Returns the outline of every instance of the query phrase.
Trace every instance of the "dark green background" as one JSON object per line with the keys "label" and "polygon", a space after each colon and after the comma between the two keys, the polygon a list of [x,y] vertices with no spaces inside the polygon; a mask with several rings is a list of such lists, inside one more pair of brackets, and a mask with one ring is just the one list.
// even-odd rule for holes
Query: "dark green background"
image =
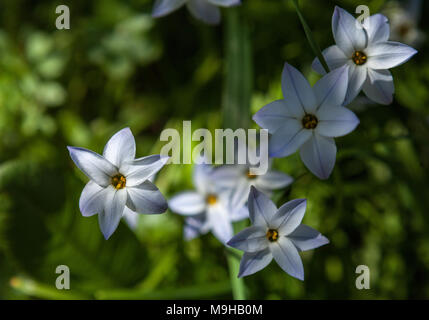
{"label": "dark green background", "polygon": [[[211,234],[187,243],[182,240],[183,218],[170,212],[157,216],[142,216],[135,234],[123,222],[108,242],[103,239],[96,216],[85,218],[79,213],[78,200],[87,178],[72,164],[66,145],[85,147],[101,153],[108,138],[123,127],[130,126],[137,139],[137,156],[160,153],[159,135],[164,128],[181,128],[182,120],[192,120],[193,128],[223,128],[222,110],[240,110],[241,120],[256,128],[249,117],[267,103],[281,97],[280,78],[285,60],[298,68],[314,83],[319,76],[310,69],[314,57],[291,2],[287,0],[243,0],[244,5],[236,9],[223,10],[224,25],[209,27],[192,18],[185,8],[161,19],[153,20],[149,14],[154,1],[144,0],[40,1],[2,0],[0,6],[0,299],[30,298],[167,299],[232,298],[223,246]],[[393,70],[397,94],[391,106],[357,103],[351,106],[362,122],[352,134],[336,140],[339,150],[335,169],[329,181],[321,181],[309,173],[296,155],[275,161],[275,167],[295,177],[297,181],[289,188],[276,193],[274,198],[279,205],[292,198],[308,198],[308,207],[304,222],[320,231],[332,241],[329,245],[302,254],[306,278],[304,283],[287,275],[274,263],[262,271],[245,279],[248,297],[253,299],[326,298],[378,299],[387,298],[429,298],[429,90],[429,61],[426,42],[422,42],[418,53],[410,62]],[[388,1],[317,1],[301,0],[302,10],[321,48],[333,44],[331,21],[334,6],[339,5],[352,13],[358,4],[368,4],[374,14]],[[192,188],[191,165],[171,165],[163,168],[155,182],[167,198],[178,192]],[[69,265],[71,272],[71,291],[55,290],[56,265]],[[355,289],[355,268],[362,263],[371,269],[371,290]],[[70,5],[71,30],[57,30],[55,9],[58,4]],[[231,52],[228,40],[244,41],[237,52]],[[419,22],[420,30],[428,30],[428,19]],[[427,0],[423,12],[429,12]]]}

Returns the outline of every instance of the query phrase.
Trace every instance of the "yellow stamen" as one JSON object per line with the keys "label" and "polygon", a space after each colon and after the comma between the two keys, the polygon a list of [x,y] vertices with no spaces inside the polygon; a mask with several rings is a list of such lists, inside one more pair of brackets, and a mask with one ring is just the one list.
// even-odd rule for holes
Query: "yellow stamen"
{"label": "yellow stamen", "polygon": [[317,117],[311,114],[307,114],[303,117],[302,121],[303,127],[306,129],[314,129],[317,127],[318,123],[318,121]]}
{"label": "yellow stamen", "polygon": [[247,178],[249,179],[253,179],[257,178],[257,175],[251,174],[250,171],[250,169],[246,174]]}
{"label": "yellow stamen", "polygon": [[117,190],[125,188],[126,184],[126,178],[121,174],[117,174],[116,176],[112,177],[111,182],[111,183]]}
{"label": "yellow stamen", "polygon": [[217,196],[213,194],[209,194],[206,198],[206,203],[209,205],[214,205],[216,204],[218,200]]}
{"label": "yellow stamen", "polygon": [[367,61],[367,56],[364,52],[360,51],[357,51],[353,54],[352,58],[353,62],[357,65],[362,65],[366,63]]}
{"label": "yellow stamen", "polygon": [[269,229],[266,234],[266,236],[270,242],[274,242],[278,240],[279,235],[277,230],[271,229]]}

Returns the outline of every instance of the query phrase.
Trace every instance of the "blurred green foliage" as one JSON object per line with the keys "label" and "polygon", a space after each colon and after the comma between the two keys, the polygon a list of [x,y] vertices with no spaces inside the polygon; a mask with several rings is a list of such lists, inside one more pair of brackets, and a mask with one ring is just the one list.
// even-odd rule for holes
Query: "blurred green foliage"
{"label": "blurred green foliage", "polygon": [[[86,179],[75,167],[67,154],[66,145],[82,146],[100,152],[108,138],[119,129],[130,126],[136,136],[138,156],[160,153],[159,133],[165,128],[181,128],[182,120],[192,120],[193,128],[222,128],[223,110],[248,104],[245,92],[251,92],[250,106],[238,115],[253,114],[268,102],[281,97],[280,78],[283,63],[287,61],[297,67],[314,83],[319,78],[311,69],[313,55],[291,2],[287,0],[243,0],[238,21],[229,20],[227,11],[223,9],[223,19],[230,22],[217,27],[209,27],[195,20],[183,9],[157,21],[149,17],[153,1],[145,0],[42,1],[2,0],[0,7],[0,298],[105,299],[232,298],[227,263],[222,245],[211,234],[186,243],[182,238],[183,219],[169,212],[158,216],[141,216],[137,230],[133,231],[123,222],[108,242],[103,239],[96,216],[85,218],[79,213],[78,200]],[[362,98],[351,106],[362,122],[355,132],[337,141],[339,151],[334,173],[328,181],[320,181],[307,171],[297,156],[275,160],[275,167],[296,177],[296,182],[291,187],[275,194],[277,205],[293,198],[308,198],[309,204],[304,222],[319,230],[331,240],[330,244],[317,250],[303,253],[306,281],[301,282],[285,274],[273,263],[267,269],[245,279],[248,297],[257,299],[328,298],[378,299],[389,298],[429,298],[429,143],[429,70],[428,43],[422,43],[418,54],[408,63],[393,70],[397,95],[392,106],[372,105]],[[302,11],[322,49],[332,44],[331,17],[335,4],[351,12],[363,1],[301,1]],[[167,197],[192,187],[191,165],[169,165],[161,171],[155,182]],[[371,289],[359,291],[355,286],[355,267],[361,264],[369,266],[371,273]],[[71,271],[71,291],[59,291],[55,287],[57,265],[68,265]],[[58,4],[70,5],[71,30],[57,30],[55,9]],[[234,29],[249,47],[232,50],[228,29],[237,24]],[[367,1],[373,13],[381,10],[387,1]],[[244,96],[234,101],[228,98],[233,84]],[[246,82],[240,85],[232,71],[246,74]],[[429,22],[424,19],[419,23],[420,30],[427,31]],[[425,0],[422,12],[428,12],[429,3]],[[235,55],[240,53],[248,56],[244,61]]]}

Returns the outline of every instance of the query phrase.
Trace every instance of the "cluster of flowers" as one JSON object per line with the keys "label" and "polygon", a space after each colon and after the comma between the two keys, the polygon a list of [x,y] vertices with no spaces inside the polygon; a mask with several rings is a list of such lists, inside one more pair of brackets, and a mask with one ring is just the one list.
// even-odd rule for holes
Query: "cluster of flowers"
{"label": "cluster of flowers", "polygon": [[[135,159],[136,146],[132,132],[128,128],[120,131],[111,138],[104,149],[103,156],[82,148],[68,147],[74,163],[92,180],[85,186],[80,199],[80,210],[85,217],[98,213],[100,227],[106,239],[113,233],[122,217],[133,221],[138,213],[162,213],[169,207],[173,211],[186,217],[184,231],[185,239],[191,239],[211,231],[222,243],[245,252],[241,261],[239,277],[252,274],[264,268],[274,259],[285,272],[299,279],[304,280],[304,269],[298,252],[313,249],[328,243],[328,239],[312,228],[301,223],[306,209],[306,199],[291,200],[278,208],[269,198],[273,190],[285,188],[294,181],[291,177],[283,173],[269,169],[266,174],[257,176],[250,174],[249,165],[227,165],[216,167],[205,164],[194,165],[193,181],[196,190],[180,193],[167,202],[157,188],[150,180],[167,162],[169,158],[156,155]],[[297,69],[286,63],[282,75],[282,88],[284,99],[275,101],[262,108],[253,118],[256,123],[270,132],[269,153],[272,158],[286,157],[300,150],[300,157],[307,168],[320,179],[327,179],[334,168],[337,150],[334,139],[352,132],[360,122],[355,114],[345,107],[363,90],[367,97],[378,103],[389,104],[393,101],[394,88],[392,74],[387,70],[408,61],[417,51],[406,45],[388,40],[390,31],[387,18],[379,13],[370,17],[361,26],[351,14],[336,6],[332,21],[333,34],[336,44],[322,51],[331,72],[326,73],[318,59],[313,61],[313,68],[324,76],[312,87]],[[239,4],[238,0],[156,0],[154,16],[162,16],[187,3],[192,14],[210,23],[219,22],[220,14],[216,5],[227,6]],[[232,223],[248,218],[252,221],[252,226],[243,230],[234,236]]]}

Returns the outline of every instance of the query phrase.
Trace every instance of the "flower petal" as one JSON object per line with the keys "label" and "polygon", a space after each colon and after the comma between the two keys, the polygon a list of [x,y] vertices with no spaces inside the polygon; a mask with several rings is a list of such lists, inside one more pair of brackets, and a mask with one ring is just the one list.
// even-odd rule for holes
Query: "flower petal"
{"label": "flower petal", "polygon": [[227,243],[227,245],[246,252],[255,252],[263,250],[268,247],[268,240],[266,236],[266,228],[259,226],[253,226],[243,230],[237,234],[230,240]]}
{"label": "flower petal", "polygon": [[[272,134],[281,127],[288,118],[292,117],[291,113],[288,111],[288,107],[284,100],[277,100],[265,106],[261,109],[253,116],[253,120],[262,128],[266,129]],[[302,109],[303,108],[299,107],[300,113],[302,116]]]}
{"label": "flower petal", "polygon": [[302,262],[297,249],[293,243],[289,239],[285,237],[279,237],[278,241],[270,243],[269,247],[274,259],[285,272],[294,277],[300,280],[304,280],[304,270]]}
{"label": "flower petal", "polygon": [[[330,70],[334,70],[338,68],[347,64],[351,57],[347,57],[344,53],[337,45],[333,45],[324,50],[323,51],[322,53],[328,66]],[[312,63],[312,67],[317,73],[322,74],[326,74],[326,72],[319,60],[318,58],[315,58]]]}
{"label": "flower petal", "polygon": [[288,104],[299,106],[303,109],[304,112],[310,113],[314,111],[317,105],[316,99],[313,92],[312,88],[309,83],[302,74],[295,68],[286,62],[282,74],[282,89],[284,97]]}
{"label": "flower petal", "polygon": [[307,130],[303,128],[301,123],[297,120],[293,119],[289,119],[282,127],[273,134],[269,142],[269,156],[275,158],[286,157],[296,152],[311,136],[311,130]]}
{"label": "flower petal", "polygon": [[334,70],[327,74],[323,77],[315,84],[313,88],[318,102],[318,110],[326,106],[341,106],[344,101],[348,86],[349,65],[345,65],[342,67]]}
{"label": "flower petal", "polygon": [[256,188],[268,190],[273,190],[280,189],[284,188],[288,186],[293,182],[293,178],[290,176],[282,172],[278,171],[270,170],[264,175],[262,175],[256,178],[255,184],[254,184]]}
{"label": "flower petal", "polygon": [[266,249],[258,252],[248,253],[244,253],[240,263],[240,268],[238,276],[239,278],[253,274],[261,270],[267,266],[272,261],[273,257],[269,249]]}
{"label": "flower petal", "polygon": [[378,70],[387,69],[393,68],[402,64],[406,62],[413,56],[418,52],[411,47],[401,43],[390,41],[385,42],[381,42],[373,44],[365,50],[368,57],[367,64],[369,68]]}
{"label": "flower petal", "polygon": [[156,18],[164,16],[179,8],[186,3],[187,0],[156,0],[152,13],[152,16]]}
{"label": "flower petal", "polygon": [[209,221],[209,225],[212,232],[215,237],[224,244],[232,238],[233,234],[233,229],[229,214],[227,208],[226,208],[220,204],[219,205],[209,206],[207,210],[207,216]]}
{"label": "flower petal", "polygon": [[155,185],[149,181],[146,181],[141,184],[137,186],[133,187],[127,187],[126,189],[134,208],[137,213],[146,214],[157,214],[162,213],[166,211],[168,207],[167,203],[163,195]]}
{"label": "flower petal", "polygon": [[117,168],[103,157],[96,153],[92,151],[83,148],[73,147],[67,147],[69,151],[70,155],[72,159],[76,165],[87,177],[95,182],[101,186],[105,187],[110,185],[110,178],[117,173]]}
{"label": "flower petal", "polygon": [[230,205],[230,209],[235,211],[236,210],[244,206],[248,198],[251,186],[251,182],[247,179],[243,177],[238,180],[237,181],[236,186],[230,191],[231,195]]}
{"label": "flower petal", "polygon": [[135,157],[136,150],[136,146],[134,137],[129,127],[121,130],[111,137],[105,146],[103,153],[104,158],[105,158],[114,165],[120,169],[122,163],[128,161],[133,161]]}
{"label": "flower petal", "polygon": [[106,197],[106,192],[108,189],[100,186],[96,183],[92,181],[89,181],[84,188],[82,192],[80,197],[79,204],[80,210],[83,216],[88,217],[101,212],[104,210],[104,204]]}
{"label": "flower petal", "polygon": [[213,4],[219,6],[227,7],[234,6],[241,4],[241,0],[207,0],[208,2]]}
{"label": "flower petal", "polygon": [[317,116],[319,121],[317,126],[315,130],[317,134],[327,137],[338,137],[343,136],[351,132],[356,128],[359,123],[359,119],[357,117],[353,112],[348,109],[344,107],[332,106],[325,106],[318,111]]}
{"label": "flower petal", "polygon": [[245,165],[221,165],[213,170],[211,174],[211,180],[217,185],[222,188],[234,188],[239,180],[240,179],[244,178],[248,167]]}
{"label": "flower petal", "polygon": [[189,191],[178,194],[169,200],[169,206],[172,211],[182,215],[188,216],[189,215],[195,215],[204,212],[206,207],[206,203],[204,197],[200,194],[196,192]]}
{"label": "flower petal", "polygon": [[269,224],[272,218],[277,211],[277,208],[273,202],[263,193],[258,190],[252,186],[250,191],[248,200],[249,214],[250,219],[253,225],[257,226],[261,226],[268,227]]}
{"label": "flower petal", "polygon": [[205,164],[195,164],[193,168],[193,183],[195,187],[200,194],[206,194],[212,189],[213,181],[212,175],[214,174],[214,169],[211,165]]}
{"label": "flower petal", "polygon": [[207,233],[210,230],[206,227],[208,227],[207,218],[205,213],[197,215],[193,216],[190,216],[185,219],[184,234],[184,238],[188,241],[193,239],[199,236],[199,235]]}
{"label": "flower petal", "polygon": [[164,156],[155,155],[133,160],[135,161],[123,163],[120,169],[121,173],[126,176],[126,186],[131,187],[139,185],[154,175],[165,165],[169,158]]}
{"label": "flower petal", "polygon": [[111,236],[118,226],[119,222],[123,215],[127,198],[127,192],[125,189],[117,190],[114,189],[113,186],[109,186],[109,191],[107,194],[103,212],[98,214],[100,228],[106,240]]}
{"label": "flower petal", "polygon": [[123,215],[123,217],[125,221],[132,230],[135,230],[137,227],[139,215],[138,214],[127,207],[125,207]]}
{"label": "flower petal", "polygon": [[391,104],[393,101],[393,95],[395,91],[393,78],[389,70],[374,70],[368,69],[368,77],[363,86],[363,90],[367,97],[373,101],[380,104],[387,105]]}
{"label": "flower petal", "polygon": [[353,64],[350,64],[349,73],[348,89],[346,95],[345,100],[343,104],[345,106],[351,103],[356,97],[360,92],[367,77],[367,70],[368,68],[364,66],[357,66]]}
{"label": "flower petal", "polygon": [[329,243],[329,240],[325,237],[318,231],[306,225],[300,224],[288,237],[298,249],[298,250],[303,251],[310,250],[324,245]]}
{"label": "flower petal", "polygon": [[215,25],[220,23],[221,18],[221,14],[219,8],[212,4],[204,0],[188,0],[187,6],[191,14],[197,19],[201,20],[206,23],[211,25]]}
{"label": "flower petal", "polygon": [[309,170],[319,178],[322,179],[328,179],[335,165],[336,155],[337,148],[333,139],[324,137],[317,134],[313,134],[312,138],[305,143],[300,150],[300,156],[303,162]]}
{"label": "flower petal", "polygon": [[376,14],[369,17],[367,22],[368,28],[365,28],[368,36],[368,43],[384,42],[389,40],[390,33],[390,29],[389,22],[387,17],[381,14]]}
{"label": "flower petal", "polygon": [[336,5],[334,12],[332,20],[332,26],[334,38],[337,45],[345,54],[346,56],[351,57],[355,51],[361,50],[365,48],[367,44],[367,36],[365,30],[362,28],[358,27],[356,20],[353,16],[343,9],[337,6]]}
{"label": "flower petal", "polygon": [[288,202],[281,206],[273,217],[270,223],[269,228],[275,229],[279,231],[280,236],[287,236],[295,230],[300,224],[304,216],[306,209],[307,202],[306,199],[297,199]]}
{"label": "flower petal", "polygon": [[245,219],[249,219],[249,210],[247,206],[243,206],[243,207],[237,210],[232,211],[231,214],[231,221],[235,222],[240,221]]}

